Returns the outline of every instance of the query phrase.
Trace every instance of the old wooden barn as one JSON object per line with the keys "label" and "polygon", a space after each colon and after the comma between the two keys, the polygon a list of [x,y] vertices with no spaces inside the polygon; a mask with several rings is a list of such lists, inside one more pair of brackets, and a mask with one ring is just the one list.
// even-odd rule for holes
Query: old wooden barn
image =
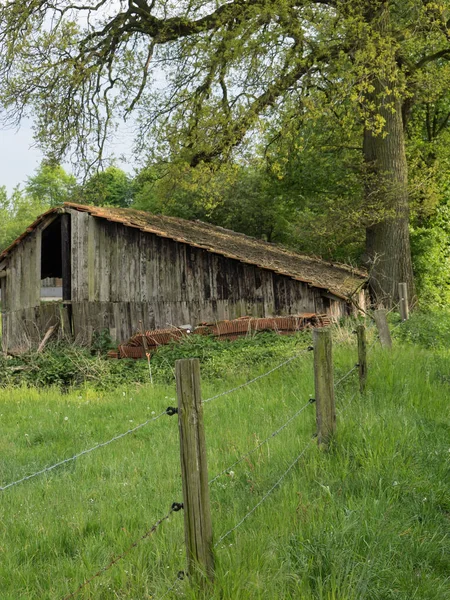
{"label": "old wooden barn", "polygon": [[[114,340],[123,342],[138,329],[141,320],[146,330],[240,317],[284,315],[311,312],[339,317],[352,312],[356,304],[364,306],[364,274],[344,265],[333,265],[312,257],[296,254],[281,247],[212,225],[128,209],[97,207],[67,203],[43,214],[12,244],[0,256],[3,339],[3,351],[25,350],[40,340],[50,326],[58,324],[60,335],[67,335],[80,342],[88,342],[94,331],[109,329]],[[49,277],[62,279],[61,301],[49,301],[42,297],[41,281]]]}

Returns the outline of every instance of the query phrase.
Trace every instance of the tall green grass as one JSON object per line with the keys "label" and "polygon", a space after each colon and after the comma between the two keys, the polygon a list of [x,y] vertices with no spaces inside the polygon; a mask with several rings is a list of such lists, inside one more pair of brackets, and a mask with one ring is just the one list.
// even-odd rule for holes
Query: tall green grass
{"label": "tall green grass", "polygon": [[[355,373],[337,389],[338,416],[336,437],[328,453],[319,451],[314,443],[270,497],[216,549],[216,584],[204,592],[192,589],[184,579],[165,598],[352,600],[370,599],[439,600],[450,598],[450,499],[449,494],[450,426],[449,356],[408,345],[386,353],[375,346],[370,355],[368,388],[364,398],[358,395]],[[0,599],[9,600],[63,598],[143,535],[181,496],[177,417],[165,416],[132,435],[0,494]],[[0,473],[1,485],[112,437],[176,403],[174,385],[146,385],[106,391],[86,387],[63,394],[57,389],[7,388],[0,395]],[[209,470],[211,478],[274,431],[314,395],[312,356],[307,354],[256,383],[204,405]],[[309,406],[286,430],[210,486],[215,540],[234,526],[265,494],[310,440],[315,430],[314,405]],[[142,541],[122,560],[83,589],[77,599],[159,599],[174,582],[177,572],[185,568],[183,515],[181,511],[162,524],[151,538]],[[219,369],[202,382],[204,399],[263,372],[308,342],[303,337],[300,343],[276,342],[258,364],[229,355],[235,371]],[[354,343],[342,329],[335,350],[336,380],[352,367],[357,357]]]}

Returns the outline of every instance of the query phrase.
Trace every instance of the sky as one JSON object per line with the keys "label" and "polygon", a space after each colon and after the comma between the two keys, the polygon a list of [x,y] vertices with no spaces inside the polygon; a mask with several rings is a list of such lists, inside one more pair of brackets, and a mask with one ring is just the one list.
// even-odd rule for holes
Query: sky
{"label": "sky", "polygon": [[[25,183],[27,178],[33,175],[43,158],[43,154],[34,144],[32,132],[32,122],[26,118],[22,123],[19,129],[0,129],[0,187],[5,186],[9,195],[16,185]],[[108,148],[116,156],[125,155],[125,160],[116,160],[115,164],[130,174],[134,172],[135,162],[132,158],[131,148],[133,135],[131,126],[119,128],[118,139]],[[62,163],[65,169],[69,174],[71,170],[70,165]]]}
{"label": "sky", "polygon": [[28,176],[32,175],[39,165],[42,158],[42,154],[38,149],[33,147],[33,142],[31,124],[29,121],[25,121],[18,131],[11,129],[0,129],[0,186],[6,186],[9,194],[16,185],[25,181]]}

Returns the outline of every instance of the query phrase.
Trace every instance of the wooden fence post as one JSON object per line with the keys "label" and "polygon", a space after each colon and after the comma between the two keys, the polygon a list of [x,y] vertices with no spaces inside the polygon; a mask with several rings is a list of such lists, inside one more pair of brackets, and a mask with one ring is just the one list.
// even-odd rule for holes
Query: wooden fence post
{"label": "wooden fence post", "polygon": [[313,332],[314,356],[315,394],[318,443],[320,445],[326,446],[336,429],[336,421],[334,391],[331,330],[328,328],[315,328]]}
{"label": "wooden fence post", "polygon": [[398,283],[399,291],[399,296],[400,300],[399,304],[400,310],[401,320],[404,321],[408,320],[409,316],[408,293],[407,283]]}
{"label": "wooden fence post", "polygon": [[357,334],[358,352],[358,361],[359,375],[360,389],[361,395],[365,390],[366,383],[367,377],[367,357],[366,334],[366,329],[364,324],[358,324],[356,330]]}
{"label": "wooden fence post", "polygon": [[214,574],[214,562],[210,505],[203,413],[201,401],[200,368],[198,359],[184,359],[176,361],[175,366],[178,403],[181,466],[184,510],[185,536],[188,572],[192,580],[201,586],[209,580],[213,582]]}
{"label": "wooden fence post", "polygon": [[378,330],[380,341],[382,346],[388,348],[392,348],[392,342],[390,333],[387,321],[387,311],[384,309],[379,309],[374,311],[374,317],[376,325]]}

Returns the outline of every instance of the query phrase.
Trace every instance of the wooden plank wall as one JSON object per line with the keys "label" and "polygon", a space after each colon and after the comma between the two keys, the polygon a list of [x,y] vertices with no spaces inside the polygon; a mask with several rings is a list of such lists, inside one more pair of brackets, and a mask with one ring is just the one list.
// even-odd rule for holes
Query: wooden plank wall
{"label": "wooden plank wall", "polygon": [[[263,316],[296,314],[303,312],[329,313],[338,318],[348,313],[346,302],[323,297],[321,291],[288,277],[212,253],[116,223],[92,217],[88,213],[71,210],[72,280],[72,308],[74,336],[78,343],[90,343],[93,332],[109,328],[116,341],[125,341],[136,332],[141,320],[146,329],[163,328],[188,324],[194,326],[201,322],[237,318],[243,316]],[[5,282],[8,305],[3,308],[3,339],[4,349],[31,347],[40,341],[50,325],[61,322],[60,335],[66,335],[69,330],[67,315],[60,303],[40,303],[40,274],[41,230],[37,229],[24,239],[10,255],[10,275]]]}
{"label": "wooden plank wall", "polygon": [[186,324],[196,325],[200,322],[236,318],[247,315],[254,316],[285,315],[303,312],[329,312],[332,305],[335,316],[343,316],[347,311],[345,302],[334,302],[322,297],[319,290],[285,276],[161,237],[72,210],[72,287],[74,330],[77,340],[89,341],[93,330],[108,328],[115,331],[117,341],[123,341],[135,333],[141,319],[146,329],[161,328]]}
{"label": "wooden plank wall", "polygon": [[38,306],[40,302],[40,297],[41,283],[40,279],[41,269],[41,230],[37,229],[31,233],[14,249],[9,258],[9,273],[6,279],[6,285],[4,298],[6,302],[5,310],[13,311]]}

